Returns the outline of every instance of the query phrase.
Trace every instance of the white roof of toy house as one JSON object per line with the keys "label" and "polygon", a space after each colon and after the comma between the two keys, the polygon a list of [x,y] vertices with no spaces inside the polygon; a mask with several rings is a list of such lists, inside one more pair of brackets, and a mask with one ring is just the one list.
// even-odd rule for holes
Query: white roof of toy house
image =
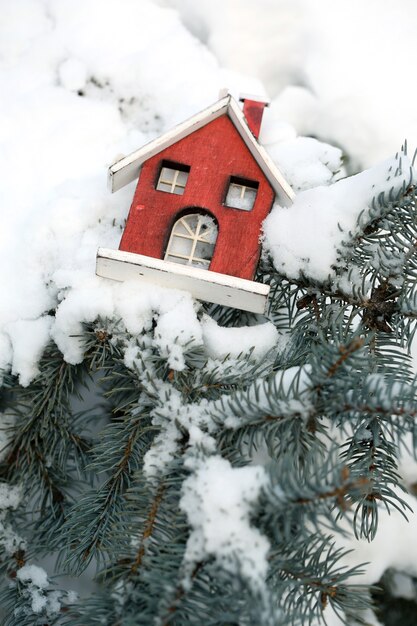
{"label": "white roof of toy house", "polygon": [[257,141],[250,130],[240,107],[231,96],[228,95],[215,103],[134,152],[111,165],[109,169],[109,186],[111,191],[115,192],[138,177],[141,166],[146,160],[224,114],[228,115],[248,148],[282,203],[286,205],[291,204],[295,195],[292,189],[265,150]]}

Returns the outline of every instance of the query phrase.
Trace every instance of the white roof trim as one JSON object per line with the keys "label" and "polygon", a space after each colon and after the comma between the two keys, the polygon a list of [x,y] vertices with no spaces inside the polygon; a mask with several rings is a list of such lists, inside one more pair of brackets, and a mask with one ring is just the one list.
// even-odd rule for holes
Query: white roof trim
{"label": "white roof trim", "polygon": [[230,98],[228,110],[228,114],[251,153],[268,180],[275,192],[284,200],[283,204],[291,204],[295,196],[294,192],[266,151],[257,141],[247,125],[243,112],[233,98]]}
{"label": "white roof trim", "polygon": [[227,114],[235,126],[249,150],[268,180],[274,190],[281,198],[283,204],[291,204],[295,194],[263,147],[259,144],[251,132],[240,108],[233,98],[229,95],[217,101],[217,102],[134,152],[111,165],[109,169],[109,186],[111,191],[115,192],[137,178],[142,164],[148,159],[222,115]]}

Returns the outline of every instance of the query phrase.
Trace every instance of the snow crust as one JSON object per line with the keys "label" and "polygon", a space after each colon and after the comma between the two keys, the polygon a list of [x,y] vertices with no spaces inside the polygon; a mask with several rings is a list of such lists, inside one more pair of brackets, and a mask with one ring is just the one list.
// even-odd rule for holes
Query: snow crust
{"label": "snow crust", "polygon": [[218,456],[213,456],[196,464],[195,460],[189,463],[194,471],[184,482],[180,507],[186,514],[192,530],[187,543],[185,561],[188,577],[195,564],[209,557],[214,557],[217,563],[225,570],[233,574],[239,574],[257,593],[263,589],[268,568],[267,557],[270,545],[268,540],[254,527],[250,524],[250,517],[263,487],[268,482],[265,470],[260,466],[233,468],[228,461]]}

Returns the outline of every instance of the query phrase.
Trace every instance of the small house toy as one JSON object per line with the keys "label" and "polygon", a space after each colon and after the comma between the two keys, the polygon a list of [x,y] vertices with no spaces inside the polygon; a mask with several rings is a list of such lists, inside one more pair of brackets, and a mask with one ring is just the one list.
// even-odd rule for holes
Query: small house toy
{"label": "small house toy", "polygon": [[186,290],[199,299],[258,313],[264,313],[270,286],[253,281],[260,254],[260,238],[261,226],[276,199],[284,206],[290,205],[295,194],[257,140],[266,102],[250,96],[242,96],[243,112],[231,95],[225,95],[214,104],[133,153],[114,163],[109,169],[109,182],[112,193],[139,177],[126,225],[118,250],[99,248],[97,256],[97,275],[120,281],[137,278],[166,287]]}

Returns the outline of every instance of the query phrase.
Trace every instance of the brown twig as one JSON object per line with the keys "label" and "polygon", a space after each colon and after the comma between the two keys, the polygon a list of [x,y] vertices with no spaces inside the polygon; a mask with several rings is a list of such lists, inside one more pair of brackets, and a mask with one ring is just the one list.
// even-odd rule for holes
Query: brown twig
{"label": "brown twig", "polygon": [[327,377],[331,377],[335,374],[338,369],[348,358],[350,356],[364,345],[364,339],[360,337],[356,337],[346,346],[340,346],[339,351],[341,355],[337,361],[329,368],[327,373]]}
{"label": "brown twig", "polygon": [[339,506],[343,509],[347,509],[345,498],[350,492],[356,489],[364,489],[365,486],[369,485],[369,480],[364,477],[361,477],[356,480],[345,484],[339,487],[334,488],[326,492],[316,495],[311,498],[300,498],[296,500],[296,504],[308,504],[317,500],[323,500],[335,498]]}
{"label": "brown twig", "polygon": [[[170,618],[177,608],[179,601],[183,598],[185,594],[185,590],[183,584],[177,588],[173,601],[167,609],[168,616],[164,622],[163,621],[163,626],[169,626]],[[198,562],[194,568],[191,574],[191,579],[194,579],[201,568],[202,568],[203,564],[202,562]]]}
{"label": "brown twig", "polygon": [[[130,435],[126,444],[123,455],[118,464],[116,472],[112,477],[108,485],[108,491],[104,505],[105,508],[110,501],[114,490],[120,479],[121,473],[122,475],[129,463],[134,441],[137,436],[137,431],[139,426],[138,423]],[[97,540],[99,526],[103,519],[103,510],[102,512],[96,529],[94,538],[83,552],[82,555],[83,561],[88,558],[93,547],[100,544],[99,538]]]}
{"label": "brown twig", "polygon": [[141,543],[134,562],[131,567],[131,573],[135,574],[142,563],[145,552],[145,547],[146,541],[152,534],[159,508],[161,502],[165,491],[165,487],[164,483],[161,483],[157,490],[146,520]]}

